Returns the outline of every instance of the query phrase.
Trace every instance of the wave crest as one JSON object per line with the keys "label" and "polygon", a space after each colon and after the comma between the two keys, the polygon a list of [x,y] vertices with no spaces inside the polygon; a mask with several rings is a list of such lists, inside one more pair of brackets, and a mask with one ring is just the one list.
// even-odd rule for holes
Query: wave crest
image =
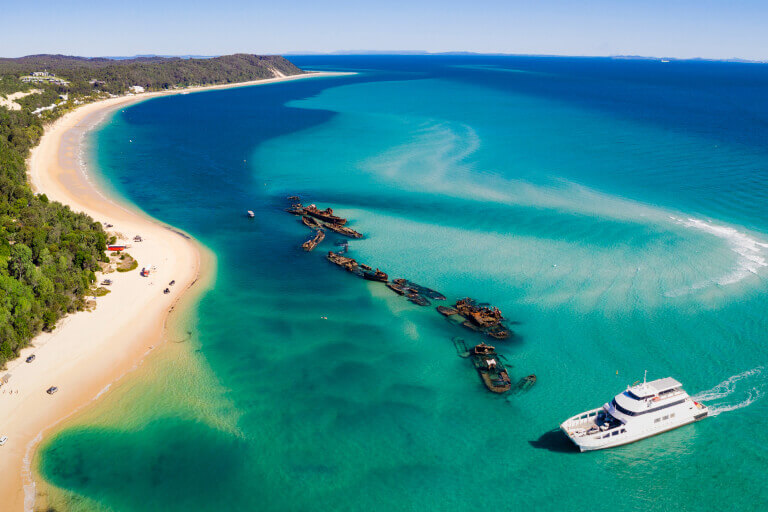
{"label": "wave crest", "polygon": [[718,225],[695,218],[682,219],[674,216],[669,216],[672,220],[686,227],[699,230],[724,240],[732,251],[737,254],[736,267],[733,271],[718,277],[695,283],[687,289],[668,292],[666,296],[680,296],[704,288],[713,284],[725,286],[738,282],[751,275],[758,275],[761,268],[768,267],[768,243],[763,243],[747,234],[727,226]]}

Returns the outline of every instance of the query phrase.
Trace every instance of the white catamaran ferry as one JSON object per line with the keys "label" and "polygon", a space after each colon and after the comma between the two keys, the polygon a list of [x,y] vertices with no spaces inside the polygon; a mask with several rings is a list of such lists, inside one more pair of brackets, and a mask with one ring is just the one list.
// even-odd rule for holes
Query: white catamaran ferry
{"label": "white catamaran ferry", "polygon": [[708,413],[707,407],[694,401],[682,388],[682,384],[673,378],[669,377],[631,386],[625,391],[615,396],[610,403],[570,418],[561,424],[562,431],[583,451],[596,450],[627,444],[703,419]]}

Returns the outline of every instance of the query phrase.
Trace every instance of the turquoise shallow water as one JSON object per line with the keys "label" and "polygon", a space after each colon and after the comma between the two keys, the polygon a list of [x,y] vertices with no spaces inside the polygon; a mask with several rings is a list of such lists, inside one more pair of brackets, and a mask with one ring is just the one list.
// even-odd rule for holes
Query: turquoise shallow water
{"label": "turquoise shallow water", "polygon": [[[214,251],[219,261],[215,285],[196,309],[195,349],[226,394],[221,414],[237,418],[229,430],[163,404],[147,404],[142,393],[126,391],[121,405],[137,410],[129,423],[81,425],[62,431],[44,446],[40,459],[41,475],[65,492],[71,508],[113,510],[473,510],[480,506],[504,509],[585,510],[598,506],[648,510],[766,509],[768,502],[765,486],[768,436],[765,426],[768,243],[768,104],[764,97],[768,68],[756,65],[579,59],[458,57],[300,57],[296,64],[317,69],[350,69],[360,74],[151,100],[121,111],[91,137],[93,162],[119,193],[155,217],[188,231]],[[451,298],[470,296],[497,304],[512,322],[517,336],[496,346],[511,362],[513,379],[535,371],[540,380],[530,392],[499,397],[486,392],[468,362],[456,356],[451,337],[475,338],[444,321],[433,309],[410,305],[382,286],[357,280],[331,266],[322,258],[335,236],[310,255],[296,249],[309,232],[283,210],[291,193],[334,208],[367,238],[349,243],[352,256],[441,291]],[[599,405],[647,371],[652,378],[674,375],[712,407],[716,417],[643,442],[608,451],[579,455],[554,428],[568,416]],[[150,384],[162,393],[193,393],[167,378]],[[242,217],[247,208],[257,212],[254,222]]]}

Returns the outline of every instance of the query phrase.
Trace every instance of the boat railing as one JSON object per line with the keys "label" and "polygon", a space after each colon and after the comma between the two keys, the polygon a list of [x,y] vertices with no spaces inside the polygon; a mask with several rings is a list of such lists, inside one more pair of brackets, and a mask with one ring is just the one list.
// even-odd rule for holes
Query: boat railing
{"label": "boat railing", "polygon": [[565,428],[570,429],[584,427],[591,424],[595,424],[595,419],[597,415],[604,408],[600,407],[583,413],[572,417],[567,420],[562,424]]}

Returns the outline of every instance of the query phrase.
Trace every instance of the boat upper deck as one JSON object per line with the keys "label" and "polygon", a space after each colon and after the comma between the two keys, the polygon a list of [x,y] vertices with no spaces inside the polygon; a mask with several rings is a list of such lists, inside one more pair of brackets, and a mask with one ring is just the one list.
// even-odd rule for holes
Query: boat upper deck
{"label": "boat upper deck", "polygon": [[682,387],[681,383],[672,377],[668,377],[628,387],[627,391],[634,395],[639,399],[655,396],[657,396]]}

